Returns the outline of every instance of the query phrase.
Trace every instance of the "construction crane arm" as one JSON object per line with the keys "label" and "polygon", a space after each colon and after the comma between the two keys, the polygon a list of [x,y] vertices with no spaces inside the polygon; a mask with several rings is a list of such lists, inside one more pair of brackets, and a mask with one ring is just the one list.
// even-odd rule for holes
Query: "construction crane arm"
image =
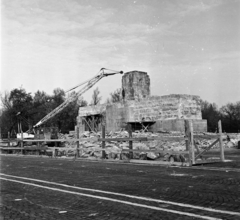
{"label": "construction crane arm", "polygon": [[[105,72],[106,68],[102,68],[99,74],[87,81],[79,85],[79,86],[85,84],[86,84],[83,88],[76,93],[73,94],[68,98],[61,104],[56,108],[48,114],[35,125],[33,126],[36,127],[37,127],[41,125],[53,117],[67,107],[70,103],[74,101],[80,96],[92,87],[99,81],[104,77],[117,74],[123,74],[123,72],[121,71],[114,71],[110,73]],[[75,89],[76,87],[72,88]]]}

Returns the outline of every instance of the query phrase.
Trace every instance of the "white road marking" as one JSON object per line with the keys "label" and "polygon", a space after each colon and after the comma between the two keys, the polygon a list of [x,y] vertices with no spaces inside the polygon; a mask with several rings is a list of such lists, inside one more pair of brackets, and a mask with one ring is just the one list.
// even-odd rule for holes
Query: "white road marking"
{"label": "white road marking", "polygon": [[203,210],[206,211],[220,213],[224,214],[235,215],[240,216],[240,213],[238,212],[229,211],[203,207],[202,206],[198,206],[187,204],[174,202],[157,199],[155,199],[144,197],[136,196],[125,194],[112,192],[106,191],[80,187],[67,185],[54,182],[46,181],[37,179],[22,177],[0,173],[0,175],[15,178],[27,180],[49,184],[65,187],[70,188],[87,191],[97,192],[101,193],[106,194],[121,196],[125,197],[130,198],[148,201],[153,202],[169,204],[177,206],[190,208]]}
{"label": "white road marking", "polygon": [[1,177],[0,178],[0,179],[13,182],[29,185],[36,187],[47,189],[55,191],[77,195],[94,198],[97,199],[105,200],[113,202],[116,202],[129,205],[145,208],[151,209],[154,210],[167,212],[176,214],[190,216],[190,217],[194,217],[202,219],[211,220],[221,220],[221,219],[213,217],[199,215],[191,213],[179,211],[168,209],[158,207],[154,206],[150,206],[142,204],[130,202],[122,200],[115,199],[101,196],[97,196],[89,194],[81,193],[72,191],[64,190],[56,188],[49,187],[31,183],[19,181],[17,180],[9,179]]}

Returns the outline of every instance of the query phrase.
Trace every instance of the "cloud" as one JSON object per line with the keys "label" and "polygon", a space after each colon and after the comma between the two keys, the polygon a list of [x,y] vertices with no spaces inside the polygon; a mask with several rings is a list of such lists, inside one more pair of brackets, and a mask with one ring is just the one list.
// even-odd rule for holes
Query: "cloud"
{"label": "cloud", "polygon": [[[191,73],[207,72],[212,73],[208,68],[213,67],[218,70],[222,67],[227,68],[228,64],[239,59],[237,40],[239,34],[236,30],[237,22],[231,22],[238,16],[231,11],[237,6],[219,1],[185,1],[153,1],[117,1],[103,0],[99,1],[49,0],[2,0],[2,43],[3,65],[2,69],[4,80],[15,78],[11,82],[7,81],[6,86],[10,88],[19,86],[24,82],[33,90],[41,86],[43,90],[49,91],[49,88],[56,87],[68,88],[76,82],[83,81],[89,77],[89,73],[95,72],[102,67],[117,69],[126,71],[136,69],[146,71],[154,75],[164,76],[169,73],[173,78],[176,72],[186,71],[189,75],[184,82],[190,83],[191,79]],[[178,83],[175,78],[174,90]],[[34,77],[33,82],[28,81]],[[227,31],[221,28],[225,27]]]}

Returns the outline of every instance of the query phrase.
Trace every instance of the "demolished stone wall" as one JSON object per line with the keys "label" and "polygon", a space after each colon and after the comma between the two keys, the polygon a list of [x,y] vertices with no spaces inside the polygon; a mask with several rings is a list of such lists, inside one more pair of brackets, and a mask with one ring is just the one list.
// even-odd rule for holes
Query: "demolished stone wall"
{"label": "demolished stone wall", "polygon": [[161,96],[150,96],[150,80],[148,74],[145,72],[137,71],[133,71],[124,74],[122,78],[122,92],[123,100],[118,103],[106,104],[94,106],[80,107],[79,112],[78,123],[81,131],[84,131],[84,126],[81,125],[81,118],[91,115],[104,114],[106,115],[106,128],[107,132],[113,131],[118,131],[125,128],[127,123],[152,122],[151,126],[149,130],[156,132],[160,130],[175,131],[184,131],[184,119],[193,120],[193,125],[196,130],[204,132],[207,131],[207,121],[202,119],[200,97],[191,95],[180,94],[176,94]]}
{"label": "demolished stone wall", "polygon": [[146,72],[136,71],[132,71],[124,74],[122,78],[122,91],[123,99],[126,100],[140,100],[144,98],[146,98],[150,96],[150,79],[147,73]]}
{"label": "demolished stone wall", "polygon": [[115,103],[111,105],[109,105],[107,106],[106,111],[106,129],[108,132],[113,131],[117,131],[125,128],[126,126],[127,119],[126,118],[126,109],[124,104],[122,103]]}
{"label": "demolished stone wall", "polygon": [[129,122],[148,121],[152,121],[172,119],[202,119],[201,108],[199,100],[201,98],[197,96],[185,95],[168,95],[166,96],[153,96],[146,99],[143,99],[139,101],[127,101],[125,105],[128,111],[127,116],[128,116],[127,121]]}

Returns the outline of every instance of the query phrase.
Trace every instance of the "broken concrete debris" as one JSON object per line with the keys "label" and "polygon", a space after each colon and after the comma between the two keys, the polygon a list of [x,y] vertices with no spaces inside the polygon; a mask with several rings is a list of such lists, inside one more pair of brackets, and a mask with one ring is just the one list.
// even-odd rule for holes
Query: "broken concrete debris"
{"label": "broken concrete debris", "polygon": [[[122,78],[122,96],[119,102],[92,106],[80,107],[77,119],[77,126],[78,136],[73,133],[60,137],[67,140],[61,144],[64,148],[61,151],[68,155],[76,155],[76,148],[77,144],[75,138],[80,136],[79,151],[80,157],[85,158],[102,158],[102,142],[98,139],[102,137],[101,132],[104,126],[106,133],[106,138],[128,138],[129,134],[127,131],[130,125],[133,138],[147,138],[147,141],[133,141],[132,145],[133,153],[129,153],[129,142],[117,141],[105,142],[105,150],[106,159],[123,160],[128,160],[131,154],[132,159],[149,160],[166,160],[182,162],[186,160],[182,151],[186,151],[185,128],[185,120],[191,120],[194,132],[200,132],[201,135],[207,134],[207,121],[202,119],[201,106],[201,100],[199,96],[183,94],[175,94],[160,96],[150,96],[150,76],[145,72],[137,71],[125,72]],[[216,140],[216,135],[211,139],[193,139],[198,141],[194,144],[200,149],[205,149]],[[233,137],[229,137],[224,139],[225,147],[234,147],[238,144]],[[169,150],[177,153],[168,153]],[[217,143],[213,148],[219,147]]]}
{"label": "broken concrete debris", "polygon": [[[187,160],[185,156],[179,152],[186,150],[186,143],[184,139],[184,134],[180,132],[156,133],[146,132],[142,132],[137,131],[132,133],[134,138],[139,137],[158,138],[158,139],[141,142],[133,142],[133,150],[139,150],[139,152],[133,152],[133,159],[146,160],[155,160],[184,162]],[[83,141],[80,141],[79,146],[80,158],[102,158],[102,142],[98,140],[100,133],[94,133],[89,131],[83,133],[80,138]],[[129,143],[124,141],[112,141],[110,142],[106,142],[106,145],[104,149],[106,155],[105,159],[120,160],[130,160],[130,153],[123,150],[129,150]],[[77,144],[74,135],[65,135],[66,142],[62,142],[63,150],[59,149],[59,152],[63,152],[62,155],[71,156],[75,156]],[[240,135],[235,135],[233,134],[230,141],[227,140],[227,135],[224,135],[223,142],[225,148],[237,148],[238,142],[240,139]],[[202,134],[203,138],[199,139],[196,139],[195,143],[201,151],[202,150],[206,149],[209,145],[215,141],[215,134],[213,139],[204,139],[204,134]],[[128,132],[124,131],[120,131],[116,132],[110,132],[106,134],[106,138],[124,138],[129,137]],[[164,150],[168,150],[175,151],[177,154],[172,154],[160,152],[145,152],[149,150],[153,151]],[[217,143],[212,149],[220,148]],[[178,138],[177,137],[181,138],[181,141],[175,141],[174,138]],[[164,137],[168,137],[169,140],[164,140]],[[204,133],[209,136],[212,133]],[[171,140],[172,136],[174,140]]]}

